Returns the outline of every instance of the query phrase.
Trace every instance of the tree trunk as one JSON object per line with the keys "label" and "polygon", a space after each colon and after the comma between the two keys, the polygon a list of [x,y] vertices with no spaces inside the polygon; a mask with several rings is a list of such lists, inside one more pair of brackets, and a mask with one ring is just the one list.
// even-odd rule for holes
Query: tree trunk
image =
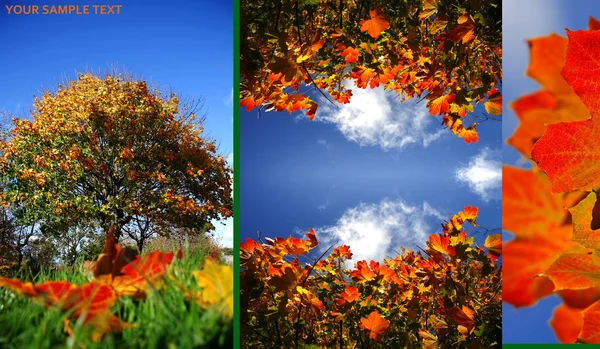
{"label": "tree trunk", "polygon": [[138,253],[141,255],[143,250],[143,246],[145,241],[144,238],[140,238],[137,242]]}

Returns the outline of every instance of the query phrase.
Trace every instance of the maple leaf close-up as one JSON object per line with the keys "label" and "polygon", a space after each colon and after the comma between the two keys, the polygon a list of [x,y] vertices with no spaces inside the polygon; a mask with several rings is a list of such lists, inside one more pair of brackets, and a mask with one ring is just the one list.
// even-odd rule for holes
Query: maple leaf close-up
{"label": "maple leaf close-up", "polygon": [[[598,323],[600,288],[596,276],[600,270],[600,260],[596,254],[600,245],[600,227],[597,222],[598,173],[596,123],[600,122],[600,105],[598,98],[600,79],[600,66],[597,59],[600,45],[600,27],[590,8],[584,6],[570,16],[558,17],[548,23],[546,32],[539,33],[539,26],[525,31],[535,32],[540,36],[527,38],[529,61],[521,66],[528,76],[542,85],[538,91],[523,93],[510,105],[518,121],[507,141],[528,164],[528,168],[518,168],[508,164],[503,166],[503,229],[514,236],[503,248],[505,267],[503,292],[505,305],[503,310],[505,343],[600,343],[600,330]],[[519,328],[525,324],[517,318],[527,319],[527,325],[540,329],[532,336],[531,328],[524,334]],[[541,8],[541,2],[531,3],[532,8]],[[525,33],[512,33],[507,37],[517,37]],[[521,6],[511,1],[512,6]]]}

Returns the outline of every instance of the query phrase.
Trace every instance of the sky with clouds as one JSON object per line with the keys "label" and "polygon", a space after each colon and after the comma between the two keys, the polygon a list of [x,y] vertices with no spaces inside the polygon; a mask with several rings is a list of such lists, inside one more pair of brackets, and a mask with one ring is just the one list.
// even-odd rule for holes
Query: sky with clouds
{"label": "sky with clouds", "polygon": [[[529,62],[529,50],[526,40],[536,37],[556,33],[566,37],[565,28],[572,30],[578,30],[587,29],[588,20],[590,15],[600,20],[600,2],[593,0],[580,0],[575,3],[570,1],[562,0],[503,0],[503,68],[505,91],[503,98],[503,139],[510,137],[517,125],[517,120],[513,112],[507,106],[521,95],[535,92],[541,87],[535,81],[525,76],[526,69]],[[534,307],[515,309],[510,305],[503,305],[503,343],[559,343],[548,323],[554,308],[561,303],[559,297],[553,296],[542,299]],[[503,163],[509,165],[523,167],[527,166],[518,152],[509,145],[505,145],[502,150],[503,154]],[[505,234],[505,241],[509,238],[510,234]]]}
{"label": "sky with clouds", "polygon": [[[124,0],[118,3],[122,6],[121,15],[34,15],[26,16],[8,15],[4,5],[0,11],[0,41],[2,45],[0,52],[0,110],[26,117],[34,96],[47,88],[53,88],[65,78],[74,78],[77,72],[90,70],[101,72],[114,65],[143,79],[160,83],[161,88],[171,89],[185,97],[203,98],[206,117],[204,132],[217,142],[219,151],[224,157],[233,152],[233,110],[232,91],[233,69],[233,1],[202,2],[149,0],[144,2]],[[225,225],[215,222],[216,232],[225,246],[233,247],[233,236],[232,219],[228,219]],[[64,4],[64,2],[47,1],[43,4]]]}
{"label": "sky with clouds", "polygon": [[[426,102],[413,99],[400,103],[400,96],[380,88],[365,90],[350,86],[354,93],[349,105],[333,105],[314,93],[320,107],[312,123],[301,113],[271,112],[259,114],[241,109],[240,198],[240,237],[243,242],[246,238],[301,236],[312,226],[324,250],[332,244],[348,244],[354,255],[352,262],[396,256],[401,246],[411,249],[424,246],[429,235],[441,231],[441,223],[468,205],[480,206],[480,225],[489,229],[501,227],[500,197],[501,177],[501,124],[496,121],[486,121],[479,125],[480,143],[468,144],[441,127],[441,119],[429,114]],[[475,114],[482,112],[478,107]]]}

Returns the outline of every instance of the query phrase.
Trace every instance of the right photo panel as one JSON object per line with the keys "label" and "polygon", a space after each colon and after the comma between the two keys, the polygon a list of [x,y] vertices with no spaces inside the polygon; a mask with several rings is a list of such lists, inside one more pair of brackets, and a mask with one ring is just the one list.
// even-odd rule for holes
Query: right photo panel
{"label": "right photo panel", "polygon": [[504,248],[503,295],[503,338],[505,343],[600,343],[600,207],[597,203],[600,184],[600,54],[600,3],[593,1],[578,1],[576,7],[569,1],[533,1],[503,0],[504,21],[503,42],[505,56],[504,70],[507,87],[504,100],[509,104],[503,123],[503,150],[502,227],[507,237]]}
{"label": "right photo panel", "polygon": [[500,1],[464,0],[280,0],[276,1],[240,0],[240,151],[238,155],[240,260],[240,348],[501,348],[502,342],[502,88],[502,5]]}

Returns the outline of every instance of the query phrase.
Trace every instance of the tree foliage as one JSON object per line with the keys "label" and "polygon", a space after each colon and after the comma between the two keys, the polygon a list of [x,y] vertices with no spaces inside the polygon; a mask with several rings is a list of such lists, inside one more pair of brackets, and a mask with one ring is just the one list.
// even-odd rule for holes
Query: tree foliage
{"label": "tree foliage", "polygon": [[241,344],[243,348],[354,348],[422,347],[429,348],[493,348],[501,345],[501,270],[497,260],[502,252],[500,234],[489,235],[482,246],[477,246],[462,228],[468,223],[474,225],[478,211],[476,207],[468,206],[443,225],[443,233],[431,235],[423,252],[404,250],[392,259],[382,261],[357,261],[352,269],[348,267],[352,254],[348,246],[329,247],[314,263],[304,264],[299,259],[318,246],[318,241],[312,228],[303,240],[295,237],[268,239],[263,243],[248,238],[240,247],[241,292],[240,311],[242,333]]}
{"label": "tree foliage", "polygon": [[312,86],[327,100],[345,104],[351,101],[353,88],[373,88],[381,86],[402,96],[402,100],[413,98],[425,99],[431,115],[442,115],[442,124],[468,143],[477,141],[476,122],[468,122],[466,116],[481,102],[489,114],[501,115],[502,96],[495,86],[502,80],[501,61],[501,9],[497,1],[465,0],[409,0],[387,1],[309,0],[275,0],[263,1],[247,0],[241,2],[241,50],[240,67],[241,71],[240,94],[241,105],[249,111],[257,107],[261,110],[292,111],[304,110],[312,121],[319,107],[317,101],[307,94],[305,86]]}
{"label": "tree foliage", "polygon": [[4,206],[10,208],[21,225],[39,226],[42,232],[63,233],[74,227],[90,224],[106,229],[113,224],[117,240],[122,236],[124,227],[137,222],[147,222],[160,227],[212,228],[211,220],[230,216],[232,212],[231,183],[231,170],[222,156],[218,154],[215,143],[203,135],[202,121],[196,115],[198,103],[182,104],[175,94],[167,95],[145,83],[115,72],[102,77],[86,73],[65,84],[60,84],[55,92],[47,91],[35,99],[30,118],[14,119],[10,137],[0,142],[0,200]]}
{"label": "tree foliage", "polygon": [[598,151],[597,132],[600,108],[597,97],[600,78],[597,58],[600,41],[600,24],[590,17],[589,30],[567,31],[567,39],[555,34],[530,40],[531,60],[527,74],[542,84],[542,90],[520,98],[512,105],[521,123],[508,142],[525,156],[532,159],[532,170],[523,170],[505,166],[503,170],[503,228],[515,234],[515,238],[505,246],[505,269],[504,300],[517,307],[534,305],[540,298],[555,293],[564,301],[555,310],[550,324],[561,342],[568,343],[600,343],[599,321],[600,317],[600,260],[597,255],[600,248],[600,231],[597,220],[598,207]]}

